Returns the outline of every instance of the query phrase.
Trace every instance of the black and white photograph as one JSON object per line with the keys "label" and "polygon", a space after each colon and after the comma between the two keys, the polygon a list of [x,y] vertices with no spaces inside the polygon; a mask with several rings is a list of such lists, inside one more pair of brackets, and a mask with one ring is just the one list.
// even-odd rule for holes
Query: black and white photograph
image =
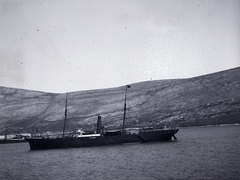
{"label": "black and white photograph", "polygon": [[240,180],[240,0],[0,0],[0,180],[7,180],[167,180]]}

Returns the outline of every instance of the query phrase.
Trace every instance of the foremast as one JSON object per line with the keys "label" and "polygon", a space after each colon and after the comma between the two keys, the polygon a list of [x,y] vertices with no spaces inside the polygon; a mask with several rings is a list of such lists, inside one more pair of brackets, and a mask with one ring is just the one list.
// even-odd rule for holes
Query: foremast
{"label": "foremast", "polygon": [[127,89],[131,87],[132,86],[128,85],[126,87],[125,93],[124,106],[124,112],[123,121],[122,128],[122,132],[124,132],[124,128],[126,116],[126,103],[127,93]]}
{"label": "foremast", "polygon": [[68,96],[68,92],[66,95],[65,111],[65,116],[64,120],[63,133],[63,138],[65,138],[65,130],[67,118],[67,104]]}

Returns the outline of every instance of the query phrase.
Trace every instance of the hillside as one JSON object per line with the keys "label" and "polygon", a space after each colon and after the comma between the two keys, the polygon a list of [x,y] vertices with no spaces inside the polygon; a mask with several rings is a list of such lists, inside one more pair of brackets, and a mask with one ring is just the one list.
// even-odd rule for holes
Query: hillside
{"label": "hillside", "polygon": [[[154,126],[171,125],[187,126],[206,125],[240,123],[240,67],[233,69],[203,76],[186,79],[163,80],[143,82],[132,84],[128,91],[127,102],[126,127]],[[47,93],[35,91],[11,88],[4,87],[0,87],[0,133],[3,133],[7,128],[9,132],[31,132],[32,128],[37,128],[41,131],[61,131],[63,126],[65,102],[66,94]],[[77,128],[85,128],[94,130],[96,125],[97,115],[101,115],[103,123],[108,129],[119,128],[122,123],[124,102],[125,86],[115,88],[84,91],[70,92],[68,97],[68,113],[67,130],[74,130]]]}

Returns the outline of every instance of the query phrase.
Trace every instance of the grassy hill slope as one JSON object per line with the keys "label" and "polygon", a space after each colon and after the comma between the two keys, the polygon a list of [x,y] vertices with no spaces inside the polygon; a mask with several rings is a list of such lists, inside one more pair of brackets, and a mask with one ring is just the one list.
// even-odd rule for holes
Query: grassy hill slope
{"label": "grassy hill slope", "polygon": [[[198,77],[183,79],[163,80],[143,82],[132,84],[128,91],[127,102],[126,127],[156,126],[169,125],[189,126],[240,123],[240,67],[229,70]],[[61,131],[63,126],[65,102],[66,94],[47,93],[35,91],[11,88],[4,87],[0,87],[0,132],[4,132],[7,129],[12,132],[30,132],[33,126],[41,131]],[[122,123],[125,90],[125,86],[115,88],[84,91],[70,92],[68,97],[68,113],[67,130],[74,130],[77,128],[85,128],[94,130],[96,125],[97,115],[101,115],[103,123],[108,129],[120,128]]]}

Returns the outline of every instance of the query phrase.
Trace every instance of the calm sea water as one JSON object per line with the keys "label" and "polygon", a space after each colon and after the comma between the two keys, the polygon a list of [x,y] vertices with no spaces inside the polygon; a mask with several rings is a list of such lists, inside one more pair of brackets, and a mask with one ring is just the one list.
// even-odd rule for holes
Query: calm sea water
{"label": "calm sea water", "polygon": [[90,180],[95,179],[99,180],[104,179],[119,179],[117,180],[129,179],[139,180],[164,179],[240,179],[240,126],[220,126],[216,127],[203,127],[181,128],[177,135],[178,140],[171,142],[165,142],[138,144],[130,144],[111,146],[87,148],[77,148],[49,150],[29,151],[29,146],[27,143],[12,144],[0,144],[0,179],[17,179],[21,180],[44,179],[67,179]]}

